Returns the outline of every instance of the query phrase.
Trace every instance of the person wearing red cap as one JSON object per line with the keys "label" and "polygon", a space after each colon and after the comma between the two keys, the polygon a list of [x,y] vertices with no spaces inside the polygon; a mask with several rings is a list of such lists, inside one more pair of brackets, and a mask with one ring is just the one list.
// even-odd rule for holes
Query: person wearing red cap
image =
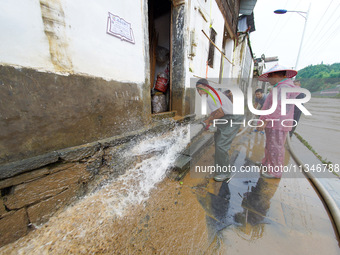
{"label": "person wearing red cap", "polygon": [[[274,112],[270,114],[261,116],[260,119],[264,122],[263,126],[256,128],[260,131],[265,130],[266,136],[265,155],[263,159],[261,168],[263,177],[268,178],[282,178],[282,168],[284,164],[285,152],[285,148],[284,146],[288,132],[292,129],[294,116],[294,106],[290,104],[287,104],[287,110],[286,115],[281,115],[281,92],[282,88],[294,88],[296,87],[291,79],[289,79],[297,75],[297,71],[289,69],[279,65],[276,65],[268,71],[260,76],[258,80],[268,82],[277,89],[277,106]],[[273,100],[273,90],[271,90],[261,110],[266,110],[271,108]],[[286,99],[294,99],[299,93],[286,93]],[[284,121],[285,125],[282,125],[282,121]]]}

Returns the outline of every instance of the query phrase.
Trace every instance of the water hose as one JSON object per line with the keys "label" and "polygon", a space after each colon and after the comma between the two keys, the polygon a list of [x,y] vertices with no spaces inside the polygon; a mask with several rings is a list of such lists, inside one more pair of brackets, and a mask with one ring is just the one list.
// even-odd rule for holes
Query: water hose
{"label": "water hose", "polygon": [[335,224],[335,226],[339,236],[340,236],[340,211],[337,205],[334,200],[329,193],[317,178],[310,172],[306,169],[303,162],[298,158],[293,149],[291,143],[290,138],[288,133],[286,141],[290,152],[290,153],[298,165],[302,166],[302,168],[305,174],[310,180],[321,196],[326,205]]}
{"label": "water hose", "polygon": [[[246,132],[247,129],[248,131],[249,126],[246,126],[243,130],[236,135],[236,137],[241,135]],[[259,104],[256,108],[258,110],[261,108]],[[251,118],[252,119],[257,115],[253,114]]]}

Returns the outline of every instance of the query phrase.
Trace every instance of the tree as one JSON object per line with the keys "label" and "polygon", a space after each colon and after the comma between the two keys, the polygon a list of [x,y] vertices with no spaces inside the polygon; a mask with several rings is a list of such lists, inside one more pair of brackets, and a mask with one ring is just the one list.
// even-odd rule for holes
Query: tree
{"label": "tree", "polygon": [[302,87],[307,89],[312,92],[320,91],[327,88],[333,88],[340,84],[340,63],[335,63],[331,65],[318,64],[320,65],[311,65],[304,68],[298,71],[298,74],[296,78],[301,80]]}

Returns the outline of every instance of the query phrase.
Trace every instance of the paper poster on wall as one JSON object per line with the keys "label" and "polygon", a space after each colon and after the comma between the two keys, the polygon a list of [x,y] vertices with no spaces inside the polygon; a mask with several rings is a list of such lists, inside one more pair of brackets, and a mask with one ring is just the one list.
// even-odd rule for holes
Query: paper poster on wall
{"label": "paper poster on wall", "polygon": [[114,36],[126,41],[134,44],[135,42],[133,34],[133,31],[131,27],[131,24],[126,21],[122,18],[109,12],[108,11],[109,17],[108,15],[107,29],[107,33]]}

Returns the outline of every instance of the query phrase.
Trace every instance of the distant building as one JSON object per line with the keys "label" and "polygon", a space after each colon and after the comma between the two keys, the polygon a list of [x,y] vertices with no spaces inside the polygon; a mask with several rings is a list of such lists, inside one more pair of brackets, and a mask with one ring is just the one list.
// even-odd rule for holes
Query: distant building
{"label": "distant building", "polygon": [[[267,58],[264,54],[260,57],[262,58],[257,58],[255,59],[254,74],[254,78],[258,78],[260,75],[264,73],[271,68],[277,64],[278,64],[279,59],[278,56],[268,57]],[[263,89],[264,93],[267,94],[272,86],[267,82],[261,82],[253,81],[257,84],[254,84],[255,89],[259,88]]]}
{"label": "distant building", "polygon": [[340,93],[339,89],[337,88],[333,89],[329,89],[321,91],[320,94],[323,95],[321,94],[328,95],[333,96],[333,95],[335,96]]}
{"label": "distant building", "polygon": [[327,97],[334,97],[338,95],[339,93],[340,95],[340,85],[338,85],[334,88],[326,89],[324,90],[312,93],[312,96]]}

